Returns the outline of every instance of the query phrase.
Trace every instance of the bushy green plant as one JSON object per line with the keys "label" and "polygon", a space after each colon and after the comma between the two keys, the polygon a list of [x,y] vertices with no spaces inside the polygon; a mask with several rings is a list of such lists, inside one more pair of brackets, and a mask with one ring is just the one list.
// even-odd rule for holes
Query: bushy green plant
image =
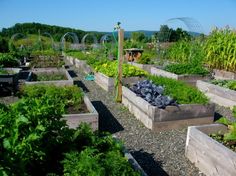
{"label": "bushy green plant", "polygon": [[207,38],[204,48],[206,56],[206,63],[210,68],[226,70],[235,72],[236,70],[236,44],[235,46],[236,40],[236,32],[228,28],[224,28],[226,29],[217,29],[213,30],[209,36]]}
{"label": "bushy green plant", "polygon": [[[96,71],[99,72],[100,72],[108,76],[109,77],[115,77],[117,74],[118,62],[116,61],[108,61],[100,65],[96,65],[95,68]],[[147,74],[148,73],[143,70],[134,66],[128,64],[124,64],[123,63],[122,68],[123,77],[141,76],[146,76]]]}
{"label": "bushy green plant", "polygon": [[197,89],[193,87],[191,87],[182,82],[172,79],[163,77],[159,77],[150,75],[149,74],[148,79],[153,81],[154,85],[155,84],[164,86],[164,94],[170,96],[176,100],[177,100],[177,103],[182,104],[206,104],[209,102],[206,96],[201,92]]}
{"label": "bushy green plant", "polygon": [[95,174],[97,175],[101,173],[116,175],[138,175],[131,167],[127,160],[123,158],[122,149],[122,144],[113,139],[111,135],[107,134],[101,134],[93,133],[90,127],[86,124],[82,124],[76,129],[69,129],[65,122],[61,118],[65,111],[64,107],[67,105],[77,101],[81,95],[80,89],[74,86],[70,87],[60,87],[41,85],[34,85],[32,86],[26,86],[22,94],[23,97],[17,102],[11,105],[0,104],[0,141],[2,145],[0,147],[0,174],[5,176],[10,175],[71,175],[79,173],[83,173],[86,175]]}
{"label": "bushy green plant", "polygon": [[157,54],[152,52],[150,52],[146,53],[148,52],[144,52],[140,58],[138,59],[137,63],[144,64],[153,64],[154,63],[152,59],[156,58],[157,56]]}
{"label": "bushy green plant", "polygon": [[87,60],[88,56],[84,53],[80,51],[69,51],[65,53],[67,54],[66,55],[74,57],[80,60]]}
{"label": "bushy green plant", "polygon": [[67,80],[67,78],[65,74],[63,73],[55,73],[51,74],[45,73],[42,73],[38,74],[31,76],[33,77],[33,81],[47,81],[62,80]]}
{"label": "bushy green plant", "polygon": [[212,83],[219,86],[224,87],[229,89],[234,90],[236,91],[236,81],[234,80],[212,80],[211,83]]}
{"label": "bushy green plant", "polygon": [[49,49],[50,50],[33,50],[31,53],[32,56],[57,56],[57,57],[61,54],[57,51],[53,50]]}
{"label": "bushy green plant", "polygon": [[0,65],[3,67],[15,67],[19,66],[19,62],[12,54],[8,53],[0,53]]}
{"label": "bushy green plant", "polygon": [[185,74],[189,74],[200,75],[204,76],[210,73],[209,72],[207,69],[203,68],[204,67],[200,65],[196,65],[187,63],[182,63],[180,64],[173,64],[167,65],[164,69],[164,70],[180,75]]}

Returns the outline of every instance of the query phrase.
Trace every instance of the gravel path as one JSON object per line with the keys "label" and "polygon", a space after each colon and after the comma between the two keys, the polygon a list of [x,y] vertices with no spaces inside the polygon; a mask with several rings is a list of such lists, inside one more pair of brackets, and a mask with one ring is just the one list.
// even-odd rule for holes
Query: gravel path
{"label": "gravel path", "polygon": [[161,133],[153,132],[148,129],[140,122],[121,104],[114,102],[114,94],[108,93],[101,88],[93,81],[88,81],[84,80],[84,74],[77,70],[78,69],[72,68],[75,70],[76,74],[74,78],[76,84],[83,88],[86,93],[99,113],[99,129],[101,130],[108,131],[115,135],[124,142],[125,146],[131,153],[145,171],[149,176],[195,176],[204,175],[192,164],[188,160],[184,155],[187,130],[186,128],[181,130],[174,130],[166,132],[159,132]]}

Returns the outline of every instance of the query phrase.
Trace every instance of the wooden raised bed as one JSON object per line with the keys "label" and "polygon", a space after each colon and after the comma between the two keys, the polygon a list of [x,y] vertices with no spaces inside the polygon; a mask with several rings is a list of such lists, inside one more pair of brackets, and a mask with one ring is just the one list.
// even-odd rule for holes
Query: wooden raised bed
{"label": "wooden raised bed", "polygon": [[142,98],[137,96],[136,94],[126,87],[122,86],[122,103],[128,108],[130,112],[148,128],[154,131],[160,131],[181,128],[191,125],[202,124],[208,124],[213,122],[214,116],[214,105],[210,104],[206,105],[194,104],[186,105],[188,104],[179,105],[179,108],[175,106],[168,106],[164,109],[160,109],[157,107],[153,106],[146,101]]}
{"label": "wooden raised bed", "polygon": [[211,101],[218,104],[222,106],[229,107],[233,107],[235,104],[236,106],[236,91],[228,89],[228,88],[221,87],[217,85],[215,85],[205,81],[201,81],[199,80],[196,85],[198,89],[204,93]]}
{"label": "wooden raised bed", "polygon": [[212,133],[216,133],[220,131],[223,133],[227,131],[226,126],[219,124],[213,124],[209,125],[197,126],[189,127],[188,130],[185,151],[185,156],[199,168],[201,172],[207,175],[212,176],[236,176],[236,153],[226,147],[220,143],[208,136],[208,135]]}
{"label": "wooden raised bed", "polygon": [[[115,78],[109,77],[99,72],[97,72],[93,75],[95,75],[95,82],[101,87],[105,90],[108,91],[113,91],[115,87]],[[125,78],[122,78],[122,83],[123,85],[128,84],[134,83],[144,79],[143,77],[129,77]]]}
{"label": "wooden raised bed", "polygon": [[153,67],[153,65],[145,64],[141,64],[133,62],[126,62],[129,64],[144,70],[148,72],[149,73],[151,73],[151,67]]}
{"label": "wooden raised bed", "polygon": [[73,83],[73,79],[70,75],[66,69],[62,69],[50,68],[45,69],[43,68],[40,68],[36,69],[30,71],[35,74],[40,73],[52,74],[55,73],[61,73],[65,74],[65,75],[67,79],[68,80],[62,80],[46,81],[26,81],[25,84],[51,84],[59,86],[71,85],[75,84]]}
{"label": "wooden raised bed", "polygon": [[229,80],[236,79],[236,73],[231,72],[222,70],[214,69],[213,70],[214,79],[227,80]]}
{"label": "wooden raised bed", "polygon": [[74,58],[70,56],[66,56],[65,58],[73,65],[75,65],[75,67],[80,69],[83,70],[84,73],[88,74],[94,71],[93,70],[86,62],[87,61],[76,59],[78,58]]}
{"label": "wooden raised bed", "polygon": [[64,118],[62,119],[66,120],[67,123],[70,128],[74,128],[74,129],[79,126],[80,123],[83,122],[90,124],[93,130],[98,130],[98,120],[99,116],[98,113],[92,104],[87,96],[85,94],[84,98],[84,102],[89,112],[90,113],[74,114],[64,114],[63,116]]}
{"label": "wooden raised bed", "polygon": [[193,75],[179,75],[166,71],[165,70],[154,67],[151,67],[151,74],[154,75],[161,76],[174,79],[183,81],[184,82],[185,82],[190,85],[196,86],[197,79],[198,80],[209,80],[210,78],[210,76]]}

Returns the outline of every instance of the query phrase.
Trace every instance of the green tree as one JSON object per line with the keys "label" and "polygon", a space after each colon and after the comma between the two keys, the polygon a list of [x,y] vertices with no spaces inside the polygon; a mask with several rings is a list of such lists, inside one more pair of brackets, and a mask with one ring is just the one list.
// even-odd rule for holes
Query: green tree
{"label": "green tree", "polygon": [[131,35],[131,40],[137,42],[143,42],[146,38],[145,34],[142,32],[132,32]]}

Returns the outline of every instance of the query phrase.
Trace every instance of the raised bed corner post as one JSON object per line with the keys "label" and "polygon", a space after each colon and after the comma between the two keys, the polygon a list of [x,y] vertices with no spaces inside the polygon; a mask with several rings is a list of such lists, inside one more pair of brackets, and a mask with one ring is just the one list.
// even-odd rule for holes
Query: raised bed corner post
{"label": "raised bed corner post", "polygon": [[116,80],[116,102],[117,102],[121,103],[122,101],[122,72],[123,56],[123,49],[124,33],[124,29],[121,29],[119,25],[121,24],[118,21],[116,28],[118,31],[118,72]]}

